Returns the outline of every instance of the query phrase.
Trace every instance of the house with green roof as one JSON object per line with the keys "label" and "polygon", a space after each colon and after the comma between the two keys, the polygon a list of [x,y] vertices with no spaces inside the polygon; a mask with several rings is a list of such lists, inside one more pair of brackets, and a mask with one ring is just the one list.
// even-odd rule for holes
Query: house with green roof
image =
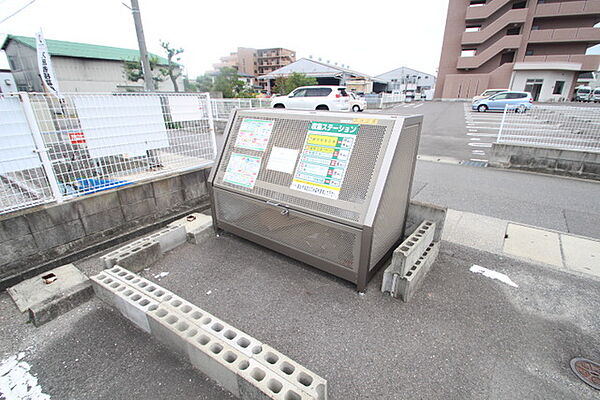
{"label": "house with green roof", "polygon": [[[55,74],[62,92],[110,92],[143,91],[143,81],[133,82],[127,80],[124,71],[124,61],[139,61],[139,50],[65,41],[46,39],[47,44]],[[0,48],[5,51],[14,79],[19,90],[26,91],[43,91],[37,65],[35,37],[31,37],[11,35],[4,35],[0,40]],[[173,84],[167,77],[158,86],[158,91],[173,91]],[[158,55],[150,54],[152,58],[156,59],[159,67],[169,64],[167,59]],[[179,89],[184,87],[181,76],[178,80]]]}

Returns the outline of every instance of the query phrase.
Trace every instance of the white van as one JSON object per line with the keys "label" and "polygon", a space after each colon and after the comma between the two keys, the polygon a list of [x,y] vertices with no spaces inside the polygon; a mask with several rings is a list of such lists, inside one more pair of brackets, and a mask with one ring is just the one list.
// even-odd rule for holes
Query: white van
{"label": "white van", "polygon": [[591,95],[590,101],[596,102],[600,102],[600,87],[594,89]]}
{"label": "white van", "polygon": [[581,101],[586,102],[590,101],[590,97],[592,92],[592,88],[588,86],[581,86],[576,89],[576,90],[574,98],[574,101]]}

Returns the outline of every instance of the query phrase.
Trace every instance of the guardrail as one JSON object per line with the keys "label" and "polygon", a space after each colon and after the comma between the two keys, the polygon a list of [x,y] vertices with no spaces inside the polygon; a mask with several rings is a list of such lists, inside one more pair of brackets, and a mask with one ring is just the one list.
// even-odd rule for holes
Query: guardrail
{"label": "guardrail", "polygon": [[497,140],[498,143],[520,145],[567,150],[577,150],[591,152],[600,152],[600,109],[595,107],[583,107],[536,105],[527,110],[506,105]]}
{"label": "guardrail", "polygon": [[208,94],[148,93],[68,93],[59,98],[43,93],[19,93],[0,96],[0,214],[40,204],[67,199],[133,183],[169,173],[185,171],[212,164],[217,152],[214,131],[212,104]]}

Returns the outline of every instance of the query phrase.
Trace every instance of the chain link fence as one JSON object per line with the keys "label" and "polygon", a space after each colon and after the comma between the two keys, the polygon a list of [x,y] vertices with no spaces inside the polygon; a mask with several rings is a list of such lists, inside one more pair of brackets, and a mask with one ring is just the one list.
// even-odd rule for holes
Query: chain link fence
{"label": "chain link fence", "polygon": [[215,139],[212,106],[208,94],[118,93],[78,93],[64,94],[60,99],[48,94],[38,93],[20,93],[0,97],[0,214],[40,204],[71,198],[129,184],[162,175],[194,169],[212,164],[217,152]]}
{"label": "chain link fence", "polygon": [[507,106],[504,111],[497,142],[501,143],[567,150],[576,150],[592,152],[600,152],[600,108],[592,107],[582,107],[535,105],[528,110]]}

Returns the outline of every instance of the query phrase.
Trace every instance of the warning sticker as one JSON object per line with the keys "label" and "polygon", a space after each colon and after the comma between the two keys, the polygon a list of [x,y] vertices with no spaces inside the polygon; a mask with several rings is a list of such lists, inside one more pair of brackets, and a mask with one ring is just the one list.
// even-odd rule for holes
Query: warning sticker
{"label": "warning sticker", "polygon": [[244,118],[239,129],[236,141],[235,146],[239,148],[243,148],[260,151],[264,151],[267,147],[274,124],[275,121]]}
{"label": "warning sticker", "polygon": [[311,122],[290,189],[292,189],[333,199],[338,199],[342,184],[359,129],[359,124]]}
{"label": "warning sticker", "polygon": [[255,185],[258,173],[260,169],[261,162],[261,158],[238,153],[232,153],[222,181],[252,189]]}

